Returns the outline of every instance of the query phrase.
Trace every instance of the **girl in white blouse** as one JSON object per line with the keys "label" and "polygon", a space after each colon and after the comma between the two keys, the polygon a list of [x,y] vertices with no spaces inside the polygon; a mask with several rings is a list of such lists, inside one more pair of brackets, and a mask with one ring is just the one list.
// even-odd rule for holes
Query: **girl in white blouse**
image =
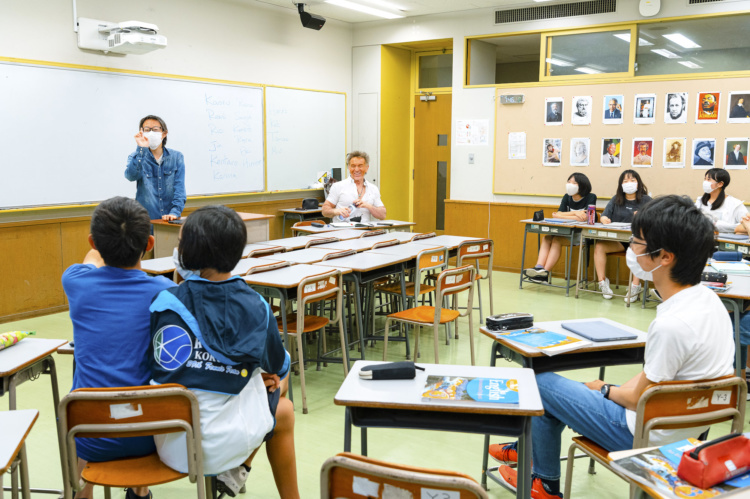
{"label": "girl in white blouse", "polygon": [[719,168],[712,168],[706,172],[703,183],[704,195],[696,200],[696,207],[712,220],[716,231],[721,232],[734,232],[741,227],[742,218],[749,214],[744,202],[724,193],[731,180],[729,171]]}

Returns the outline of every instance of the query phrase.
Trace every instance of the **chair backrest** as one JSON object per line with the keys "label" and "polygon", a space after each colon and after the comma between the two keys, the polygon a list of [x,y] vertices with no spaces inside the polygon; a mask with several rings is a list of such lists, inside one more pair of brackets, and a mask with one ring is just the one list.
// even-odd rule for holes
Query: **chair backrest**
{"label": "chair backrest", "polygon": [[383,241],[375,243],[371,249],[375,249],[384,247],[393,246],[400,244],[400,242],[396,239],[392,239],[394,240]]}
{"label": "chair backrest", "polygon": [[68,463],[68,481],[74,488],[78,481],[75,437],[106,438],[145,436],[179,432],[186,432],[189,479],[193,482],[203,479],[203,457],[201,450],[201,435],[199,405],[195,396],[183,386],[176,384],[107,388],[82,388],[69,393],[60,401],[58,427],[62,439],[63,451]]}
{"label": "chair backrest", "polygon": [[287,261],[280,261],[278,262],[270,262],[266,265],[262,265],[251,267],[245,275],[249,275],[257,273],[264,272],[281,268],[291,266],[291,263]]}
{"label": "chair backrest", "polygon": [[339,239],[335,237],[325,237],[327,238],[323,238],[313,239],[307,243],[306,242],[305,248],[309,248],[315,246],[323,244],[327,244],[340,241],[339,240]]}
{"label": "chair backrest", "polygon": [[368,231],[364,231],[364,233],[359,237],[361,238],[370,237],[385,234],[387,231],[384,229],[378,229],[380,230]]}
{"label": "chair backrest", "polygon": [[418,297],[420,293],[420,288],[422,277],[422,272],[441,269],[447,267],[448,261],[448,249],[444,247],[439,247],[441,248],[430,249],[422,251],[416,256],[416,266],[414,276],[415,289],[414,292],[414,297]]}
{"label": "chair backrest", "polygon": [[686,381],[670,381],[649,385],[640,396],[636,410],[636,433],[634,437],[634,448],[644,447],[648,446],[649,432],[656,429],[672,429],[704,426],[732,420],[732,432],[742,432],[747,392],[746,382],[737,376],[731,375],[710,380]]}
{"label": "chair backrest", "polygon": [[436,237],[436,233],[434,232],[430,232],[432,233],[422,233],[415,235],[412,239],[412,241],[414,241]]}
{"label": "chair backrest", "polygon": [[330,253],[324,256],[322,261],[325,261],[333,259],[341,258],[347,256],[355,255],[357,252],[354,250],[350,249],[348,250],[344,250],[333,253]]}
{"label": "chair backrest", "polygon": [[434,497],[457,497],[461,499],[487,499],[488,495],[480,485],[470,476],[455,472],[409,466],[390,463],[348,453],[342,453],[326,460],[321,469],[321,499],[328,499],[354,497],[386,498],[393,497],[433,497],[423,494],[423,488],[432,489],[436,495]]}
{"label": "chair backrest", "polygon": [[275,247],[261,248],[255,249],[250,251],[247,256],[248,258],[253,257],[259,257],[271,255],[273,254],[286,252],[286,248],[279,246],[273,246]]}
{"label": "chair backrest", "polygon": [[[436,303],[442,303],[443,297],[457,294],[462,292],[468,290],[468,296],[466,308],[464,312],[459,315],[463,317],[472,313],[473,303],[474,288],[473,284],[477,270],[473,265],[469,264],[463,266],[444,270],[437,276]],[[454,305],[457,310],[457,301],[454,301]],[[441,314],[436,310],[437,318]]]}
{"label": "chair backrest", "polygon": [[326,225],[324,224],[328,223],[323,220],[308,220],[304,221],[297,222],[291,227],[293,228],[309,226],[313,224],[314,223]]}
{"label": "chair backrest", "polygon": [[297,290],[297,306],[298,324],[304,324],[304,313],[307,304],[325,300],[336,300],[336,318],[331,321],[336,322],[342,309],[343,294],[342,291],[342,275],[340,270],[336,269],[331,270],[305,278],[299,284]]}
{"label": "chair backrest", "polygon": [[490,239],[476,240],[466,241],[460,244],[457,250],[457,266],[462,266],[467,261],[472,261],[479,273],[479,260],[487,259],[487,273],[483,277],[480,273],[480,278],[487,278],[488,274],[492,272],[493,262],[493,254],[494,242]]}

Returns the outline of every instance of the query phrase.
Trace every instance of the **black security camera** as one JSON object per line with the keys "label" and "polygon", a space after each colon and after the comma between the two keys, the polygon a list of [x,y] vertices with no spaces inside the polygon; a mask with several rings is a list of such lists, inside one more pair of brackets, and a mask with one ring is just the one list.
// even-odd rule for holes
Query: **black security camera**
{"label": "black security camera", "polygon": [[303,3],[297,4],[298,10],[303,27],[316,30],[320,30],[327,20],[321,16],[305,12]]}

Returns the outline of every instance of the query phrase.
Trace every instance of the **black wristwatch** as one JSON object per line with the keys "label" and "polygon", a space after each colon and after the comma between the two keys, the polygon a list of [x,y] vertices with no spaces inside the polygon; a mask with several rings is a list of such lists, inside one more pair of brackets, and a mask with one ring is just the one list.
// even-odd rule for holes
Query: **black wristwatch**
{"label": "black wristwatch", "polygon": [[609,399],[611,385],[609,384],[603,384],[600,389],[600,391],[605,399]]}

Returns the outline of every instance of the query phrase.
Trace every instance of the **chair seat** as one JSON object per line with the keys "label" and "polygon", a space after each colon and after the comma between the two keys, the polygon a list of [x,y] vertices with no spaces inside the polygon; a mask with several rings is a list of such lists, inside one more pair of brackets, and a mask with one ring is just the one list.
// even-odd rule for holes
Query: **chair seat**
{"label": "chair seat", "polygon": [[[305,315],[304,320],[303,333],[307,333],[312,331],[316,331],[328,325],[329,319],[325,317]],[[287,324],[288,332],[294,334],[297,330],[297,314],[295,313],[287,315]],[[282,329],[282,321],[280,317],[277,317],[277,323],[280,330]]]}
{"label": "chair seat", "polygon": [[[427,324],[434,324],[435,307],[429,306],[420,306],[388,315],[389,318]],[[460,315],[458,311],[450,309],[440,308],[440,319],[439,323],[442,324],[453,321]]]}
{"label": "chair seat", "polygon": [[280,307],[276,305],[271,305],[271,309],[273,314],[275,314],[279,312],[280,311]]}
{"label": "chair seat", "polygon": [[143,457],[129,458],[103,462],[88,462],[82,472],[81,477],[88,482],[97,485],[122,488],[131,487],[141,487],[166,483],[174,481],[188,476],[171,469],[160,460],[157,452]]}
{"label": "chair seat", "polygon": [[[398,282],[394,283],[388,284],[377,288],[378,291],[395,294],[401,294],[401,284]],[[420,285],[420,295],[426,294],[435,291],[436,287],[429,285]],[[415,284],[412,282],[407,282],[405,288],[407,296],[413,296],[414,292]]]}

